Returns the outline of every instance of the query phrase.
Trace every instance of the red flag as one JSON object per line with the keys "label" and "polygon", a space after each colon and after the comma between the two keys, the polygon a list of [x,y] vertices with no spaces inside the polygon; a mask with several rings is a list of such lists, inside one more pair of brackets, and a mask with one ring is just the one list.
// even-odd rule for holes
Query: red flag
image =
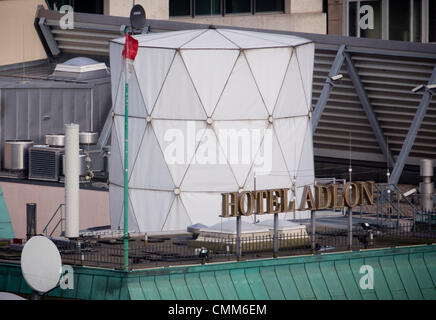
{"label": "red flag", "polygon": [[124,35],[126,36],[124,48],[122,52],[122,56],[126,59],[134,60],[137,54],[138,48],[138,41],[127,33]]}

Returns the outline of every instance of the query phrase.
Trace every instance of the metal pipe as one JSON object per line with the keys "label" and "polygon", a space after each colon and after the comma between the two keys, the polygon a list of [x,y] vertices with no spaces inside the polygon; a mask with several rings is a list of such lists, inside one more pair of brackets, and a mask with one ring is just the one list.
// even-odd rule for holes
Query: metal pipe
{"label": "metal pipe", "polygon": [[65,236],[68,238],[78,238],[79,234],[79,173],[80,169],[79,158],[79,124],[66,124],[65,127],[65,198],[65,212],[66,216],[65,229]]}
{"label": "metal pipe", "polygon": [[277,258],[278,254],[278,213],[274,213],[274,231],[273,248],[273,257],[276,258]]}
{"label": "metal pipe", "polygon": [[27,240],[28,240],[37,234],[37,230],[36,211],[36,203],[27,203],[26,206],[26,231]]}
{"label": "metal pipe", "polygon": [[311,245],[312,253],[315,253],[316,247],[316,217],[315,210],[311,210]]}
{"label": "metal pipe", "polygon": [[348,249],[351,250],[352,250],[352,241],[353,237],[352,222],[352,207],[348,208]]}
{"label": "metal pipe", "polygon": [[239,214],[236,218],[236,253],[237,259],[239,262],[241,255],[242,252],[241,247],[241,217]]}

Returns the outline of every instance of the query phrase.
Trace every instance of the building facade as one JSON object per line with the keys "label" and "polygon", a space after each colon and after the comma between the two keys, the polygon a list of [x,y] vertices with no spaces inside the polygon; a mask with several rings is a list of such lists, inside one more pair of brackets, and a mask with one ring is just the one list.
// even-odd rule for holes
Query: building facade
{"label": "building facade", "polygon": [[115,16],[128,16],[133,5],[138,4],[144,6],[148,19],[172,20],[199,23],[268,29],[326,34],[326,15],[323,9],[323,0],[194,0],[96,0],[92,1],[76,0],[47,0],[50,9],[59,8],[65,4],[69,4],[78,12],[94,13]]}
{"label": "building facade", "polygon": [[367,1],[353,0],[328,0],[328,34],[391,40],[430,43],[436,42],[436,0],[371,0]]}

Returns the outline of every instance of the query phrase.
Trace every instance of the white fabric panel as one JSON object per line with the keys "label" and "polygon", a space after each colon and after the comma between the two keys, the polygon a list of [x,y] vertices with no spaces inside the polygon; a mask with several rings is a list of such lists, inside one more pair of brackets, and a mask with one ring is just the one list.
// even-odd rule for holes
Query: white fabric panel
{"label": "white fabric panel", "polygon": [[110,43],[109,45],[110,49],[110,67],[112,94],[112,102],[114,102],[116,97],[115,96],[117,92],[119,85],[122,69],[122,54],[123,46],[119,44],[111,42]]}
{"label": "white fabric panel", "polygon": [[224,153],[216,138],[214,131],[208,127],[205,132],[196,151],[195,157],[189,166],[181,185],[181,190],[184,191],[223,191],[222,192],[238,190],[238,186],[234,176],[225,158]]}
{"label": "white fabric panel", "polygon": [[251,34],[244,31],[236,32],[234,30],[226,29],[220,29],[216,31],[218,32],[237,45],[243,49],[263,48],[274,47],[285,47],[290,45],[270,40],[265,39],[261,39],[257,37],[253,37]]}
{"label": "white fabric panel", "polygon": [[[258,32],[238,30],[232,29],[231,32],[240,34],[241,36],[252,37],[263,40],[269,41],[273,41],[277,43],[289,46],[298,46],[310,42],[308,39],[302,38],[296,36],[279,34],[271,33]],[[264,48],[272,46],[267,45],[263,45]],[[219,32],[223,29],[218,29]]]}
{"label": "white fabric panel", "polygon": [[137,158],[134,166],[131,171],[129,185],[134,188],[155,189],[173,191],[175,186],[167,165],[165,162],[164,156],[151,125],[147,125],[145,134],[138,152]]}
{"label": "white fabric panel", "polygon": [[213,124],[214,129],[220,145],[223,149],[224,154],[235,176],[240,187],[244,186],[246,179],[263,139],[268,123],[264,120],[245,120],[241,121],[215,121]]}
{"label": "white fabric panel", "polygon": [[163,85],[162,89],[152,113],[153,118],[169,119],[206,120],[207,116],[204,110],[181,57],[178,52],[175,56],[174,60],[167,77]]}
{"label": "white fabric panel", "polygon": [[[146,45],[147,42],[158,39],[164,42],[166,38],[170,37],[179,36],[185,34],[190,34],[192,30],[184,30],[180,31],[171,31],[167,32],[151,33],[136,35],[133,36],[138,40],[139,47],[142,47],[142,45]],[[124,44],[125,37],[121,38],[123,40],[122,43]]]}
{"label": "white fabric panel", "polygon": [[[124,194],[123,187],[113,186],[115,185],[110,185],[109,190],[110,203],[111,225],[112,229],[120,230],[124,230]],[[128,227],[129,225],[128,231],[138,231],[140,230],[135,216],[133,212],[132,206],[132,202],[129,195],[128,222]]]}
{"label": "white fabric panel", "polygon": [[203,130],[206,126],[206,121],[159,120],[152,120],[152,126],[164,156],[165,163],[168,167],[176,187],[180,186],[189,164],[194,156],[197,147],[201,138]]}
{"label": "white fabric panel", "polygon": [[272,130],[269,136],[266,134],[258,153],[254,164],[250,171],[245,188],[247,190],[253,190],[254,186],[254,171],[256,170],[256,190],[265,189],[283,188],[288,186],[290,179],[287,167],[274,130]]}
{"label": "white fabric panel", "polygon": [[207,30],[206,32],[195,38],[182,46],[182,49],[238,49],[238,47],[233,43],[220,34],[215,30]]}
{"label": "white fabric panel", "polygon": [[187,226],[191,225],[192,223],[186,210],[182,202],[180,197],[175,197],[172,206],[168,215],[167,214],[166,220],[161,230],[186,230]]}
{"label": "white fabric panel", "polygon": [[134,63],[136,73],[138,80],[139,86],[149,114],[151,113],[165,78],[171,65],[175,54],[175,50],[154,48],[139,48],[137,56]]}
{"label": "white fabric panel", "polygon": [[110,217],[111,229],[116,230],[114,229],[118,229],[119,225],[120,227],[119,222],[123,213],[123,188],[121,187],[110,184],[109,186],[109,190],[110,212]]}
{"label": "white fabric panel", "polygon": [[156,39],[141,42],[139,45],[141,47],[151,47],[168,48],[172,48],[176,49],[179,48],[195,38],[196,37],[205,32],[205,30],[191,30],[187,32],[174,33],[174,35],[168,35],[168,37],[164,37]]}
{"label": "white fabric panel", "polygon": [[268,113],[250,70],[244,55],[240,55],[225,87],[220,100],[214,112],[213,117],[216,120],[256,119],[259,120],[268,118]]}
{"label": "white fabric panel", "polygon": [[304,143],[302,149],[301,157],[299,161],[299,165],[298,169],[297,180],[298,185],[304,185],[313,184],[314,180],[314,166],[313,151],[313,147],[311,126],[312,125],[308,124],[305,135],[304,139]]}
{"label": "white fabric panel", "polygon": [[[146,120],[141,118],[137,118],[129,117],[129,123],[128,146],[128,154],[129,176],[129,180],[132,173],[132,168],[134,168],[137,156],[139,149],[147,124]],[[118,140],[123,168],[124,168],[124,116],[115,116],[114,121],[117,132]]]}
{"label": "white fabric panel", "polygon": [[109,159],[109,179],[111,183],[115,183],[119,185],[123,185],[123,176],[124,176],[122,155],[120,146],[119,145],[119,138],[114,120],[112,127],[111,136],[111,153]]}
{"label": "white fabric panel", "polygon": [[288,48],[272,48],[268,49],[263,49],[249,50],[245,51],[246,58],[251,69],[264,101],[267,107],[269,114],[272,114],[287,68],[291,55],[292,49]]}
{"label": "white fabric panel", "polygon": [[124,81],[125,77],[124,76],[124,72],[121,73],[121,78],[118,85],[118,88],[113,101],[113,112],[116,114],[123,114],[125,113],[124,96],[125,89],[124,84],[125,86]]}
{"label": "white fabric panel", "polygon": [[169,211],[174,198],[174,192],[154,191],[148,190],[132,189],[130,191],[130,195],[134,208],[140,230],[147,231],[161,231],[164,223]]}
{"label": "white fabric panel", "polygon": [[309,43],[302,46],[297,47],[296,50],[301,76],[303,80],[303,85],[308,103],[308,110],[310,110],[311,104],[312,82],[313,78],[314,58],[315,47],[314,43]]}
{"label": "white fabric panel", "polygon": [[192,80],[208,116],[211,116],[234,65],[239,53],[237,50],[182,50],[181,54],[185,63]]}
{"label": "white fabric panel", "polygon": [[276,119],[273,124],[276,132],[279,143],[283,152],[287,167],[291,176],[292,177],[297,175],[297,171],[302,151],[302,147],[304,142],[304,138],[306,134],[306,130],[309,120],[308,116],[303,116],[299,117],[291,118]]}
{"label": "white fabric panel", "polygon": [[[131,194],[131,190],[129,190],[129,197],[128,218],[128,231],[131,232],[136,232],[140,231],[140,230],[135,213],[132,206]],[[124,231],[124,201],[123,199],[122,204],[123,204],[120,218],[119,223],[119,228]],[[122,188],[121,191],[123,197],[124,193]]]}
{"label": "white fabric panel", "polygon": [[[135,71],[132,69],[128,81],[128,110],[129,116],[136,117],[141,117],[145,118],[148,114],[146,109],[142,95],[139,86]],[[114,112],[119,115],[125,115],[125,81],[124,72],[122,72],[120,82],[116,99],[116,106]]]}
{"label": "white fabric panel", "polygon": [[223,219],[219,217],[221,214],[221,193],[205,192],[181,192],[181,198],[183,203],[187,211],[192,224],[199,223],[209,226],[218,223]]}
{"label": "white fabric panel", "polygon": [[295,51],[294,51],[287,71],[285,77],[281,91],[274,112],[274,117],[277,118],[297,116],[303,115],[307,115],[309,111],[307,105],[304,90],[296,56]]}

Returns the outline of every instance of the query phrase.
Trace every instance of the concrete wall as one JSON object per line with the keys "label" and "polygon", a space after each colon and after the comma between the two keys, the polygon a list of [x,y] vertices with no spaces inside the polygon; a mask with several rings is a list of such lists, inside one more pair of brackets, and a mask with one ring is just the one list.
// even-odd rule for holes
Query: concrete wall
{"label": "concrete wall", "polygon": [[221,17],[223,16],[208,16],[192,18],[172,18],[171,20],[218,25],[223,25],[253,28],[269,29],[302,32],[326,34],[326,15],[321,12],[318,13],[306,13],[276,14],[260,13],[253,15],[232,15]]}
{"label": "concrete wall", "polygon": [[343,1],[341,0],[329,0],[328,3],[328,34],[335,35],[342,35],[343,21],[342,22],[343,14]]}
{"label": "concrete wall", "polygon": [[169,0],[104,0],[104,14],[114,16],[130,16],[130,11],[134,4],[139,4],[143,6],[145,10],[147,18],[152,19],[161,19],[165,20],[169,18]]}
{"label": "concrete wall", "polygon": [[[0,182],[0,186],[2,189],[14,232],[16,238],[26,238],[26,203],[37,203],[37,232],[42,234],[42,231],[55,211],[59,204],[64,203],[64,188],[20,183],[4,182]],[[109,192],[80,189],[80,230],[92,227],[106,225],[110,225],[109,200]],[[60,234],[56,231],[55,236]],[[53,228],[55,224],[50,227]]]}
{"label": "concrete wall", "polygon": [[5,65],[12,64],[41,59],[45,59],[47,57],[34,27],[34,21],[37,5],[42,4],[46,7],[44,0],[2,0],[0,3],[0,42],[2,43],[0,53],[0,66]]}
{"label": "concrete wall", "polygon": [[[258,28],[317,33],[325,34],[327,29],[326,22],[326,16],[322,11],[322,0],[285,0],[285,13],[280,14],[274,13],[240,14],[221,16],[198,16],[193,19],[190,17],[172,17],[171,20],[199,23]],[[142,5],[145,9],[148,18],[153,19],[169,19],[169,0],[104,0],[104,14],[115,16],[129,16],[130,11],[134,3]]]}

